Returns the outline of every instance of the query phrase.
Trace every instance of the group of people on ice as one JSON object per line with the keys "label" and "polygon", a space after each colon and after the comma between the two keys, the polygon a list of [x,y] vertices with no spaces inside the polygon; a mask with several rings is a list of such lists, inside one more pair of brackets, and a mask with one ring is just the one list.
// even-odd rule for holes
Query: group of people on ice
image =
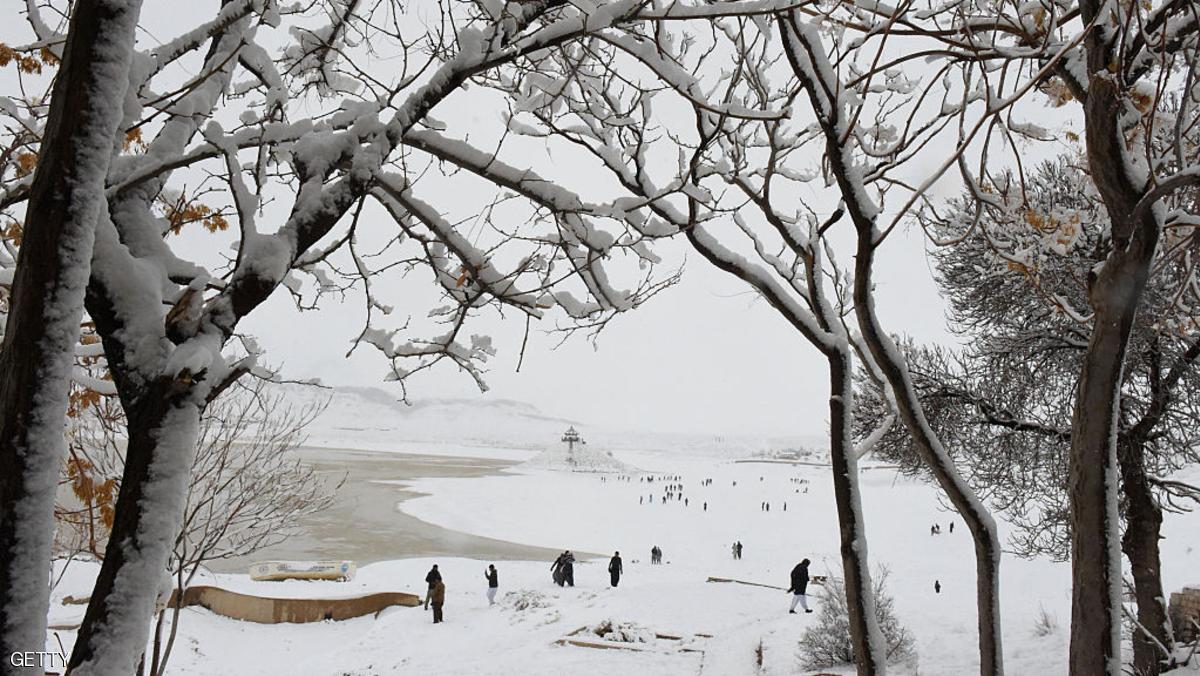
{"label": "group of people on ice", "polygon": [[[427,587],[424,605],[426,610],[432,609],[434,624],[443,622],[446,587],[437,564],[433,564],[425,579]],[[807,604],[807,587],[810,580],[808,569],[810,562],[806,557],[792,569],[790,577],[790,585],[786,592],[793,595],[789,613],[795,614],[797,605],[801,606],[807,614],[813,612]],[[552,574],[555,584],[574,587],[574,569],[575,557],[568,549],[558,556],[552,565]],[[498,572],[494,564],[489,564],[483,574],[487,584],[486,595],[489,607],[494,605],[499,585]],[[609,561],[607,568],[610,578],[610,585],[614,588],[618,587],[623,571],[623,560],[617,550]],[[662,551],[657,545],[651,548],[651,564],[661,564]],[[738,541],[733,544],[734,559],[741,559],[742,544]]]}

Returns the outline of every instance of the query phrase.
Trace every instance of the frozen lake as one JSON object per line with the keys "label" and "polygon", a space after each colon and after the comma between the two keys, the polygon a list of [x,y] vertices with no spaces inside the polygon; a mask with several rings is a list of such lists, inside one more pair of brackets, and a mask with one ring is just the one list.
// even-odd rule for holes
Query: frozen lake
{"label": "frozen lake", "polygon": [[498,560],[553,560],[559,551],[513,543],[449,529],[401,512],[397,507],[401,502],[425,494],[394,483],[436,478],[474,478],[498,475],[516,462],[493,459],[303,447],[295,453],[302,461],[315,468],[319,475],[332,482],[346,478],[332,507],[301,521],[302,532],[280,544],[263,550],[251,557],[215,562],[210,568],[218,572],[244,572],[251,561],[274,560],[354,560],[360,565],[377,561],[407,558],[448,556]]}

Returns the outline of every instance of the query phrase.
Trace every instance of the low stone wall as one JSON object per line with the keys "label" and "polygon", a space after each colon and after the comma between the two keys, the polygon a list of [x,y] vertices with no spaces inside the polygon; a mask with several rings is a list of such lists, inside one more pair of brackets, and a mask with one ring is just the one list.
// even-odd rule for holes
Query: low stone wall
{"label": "low stone wall", "polygon": [[[349,598],[310,599],[262,597],[243,594],[212,586],[192,586],[187,589],[183,598],[183,606],[199,605],[217,614],[235,619],[260,623],[299,623],[348,619],[374,613],[395,605],[414,607],[421,605],[421,598],[412,594],[396,592],[384,592]],[[173,607],[177,601],[177,594],[173,594],[170,602]]]}
{"label": "low stone wall", "polygon": [[1193,622],[1200,623],[1200,587],[1185,587],[1181,591],[1172,593],[1169,605],[1169,615],[1176,634],[1176,639],[1182,642],[1189,642],[1200,638],[1200,633]]}

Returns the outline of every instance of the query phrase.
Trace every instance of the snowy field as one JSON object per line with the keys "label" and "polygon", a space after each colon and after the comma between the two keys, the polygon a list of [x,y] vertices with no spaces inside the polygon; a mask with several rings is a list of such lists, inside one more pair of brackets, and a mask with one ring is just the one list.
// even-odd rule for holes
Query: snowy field
{"label": "snowy field", "polygon": [[[235,590],[269,596],[345,596],[384,590],[422,593],[429,564],[439,563],[447,586],[446,623],[436,627],[423,609],[393,608],[378,617],[303,625],[260,625],[229,620],[197,608],[185,609],[171,671],[180,674],[287,674],[319,676],[386,674],[715,674],[800,674],[797,638],[818,615],[788,615],[787,572],[804,556],[813,560],[813,574],[838,573],[837,530],[827,468],[773,463],[698,460],[658,453],[617,453],[622,460],[656,475],[680,475],[687,501],[662,502],[664,483],[536,470],[515,470],[496,477],[418,480],[413,487],[429,495],[401,503],[403,512],[448,528],[529,545],[597,552],[622,551],[626,573],[618,589],[609,589],[604,558],[576,565],[576,587],[559,589],[551,581],[547,562],[499,562],[501,589],[497,607],[487,608],[483,572],[487,560],[414,558],[366,565],[351,583],[308,582],[256,583],[241,575],[223,575],[210,582]],[[864,470],[863,487],[873,563],[887,567],[898,614],[917,639],[918,662],[897,671],[946,676],[978,672],[975,658],[973,553],[961,523],[949,534],[950,515],[940,509],[934,488],[898,477],[887,467]],[[1007,558],[1004,563],[1002,582],[1006,658],[1010,675],[1065,673],[1070,597],[1068,564]],[[1200,515],[1169,516],[1163,546],[1165,581],[1169,590],[1198,580]],[[601,650],[556,643],[574,631],[607,621],[651,637],[641,650]],[[77,563],[56,592],[50,624],[76,623],[83,607],[58,604],[64,594],[86,594],[91,567]],[[1049,636],[1035,636],[1034,623],[1043,608],[1060,623]],[[775,585],[781,589],[706,581],[711,576]],[[664,550],[664,566],[649,566],[649,548],[656,544]],[[743,560],[733,561],[729,549],[735,539],[744,543]],[[928,527],[937,521],[943,534],[931,537]],[[679,641],[652,638],[655,633],[681,637]],[[57,632],[69,649],[71,632]],[[761,644],[762,668],[756,667]]]}

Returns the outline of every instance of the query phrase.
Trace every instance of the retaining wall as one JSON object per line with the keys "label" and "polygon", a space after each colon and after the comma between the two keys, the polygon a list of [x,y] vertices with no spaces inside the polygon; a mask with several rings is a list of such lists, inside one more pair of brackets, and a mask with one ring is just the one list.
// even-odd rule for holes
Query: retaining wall
{"label": "retaining wall", "polygon": [[[188,587],[183,598],[183,606],[199,605],[217,614],[235,619],[261,623],[299,623],[348,619],[374,613],[395,605],[413,607],[421,605],[421,598],[412,594],[397,592],[384,592],[349,598],[310,599],[261,597],[243,594],[216,587],[199,585]],[[173,594],[170,602],[173,607],[177,601],[177,594]]]}

